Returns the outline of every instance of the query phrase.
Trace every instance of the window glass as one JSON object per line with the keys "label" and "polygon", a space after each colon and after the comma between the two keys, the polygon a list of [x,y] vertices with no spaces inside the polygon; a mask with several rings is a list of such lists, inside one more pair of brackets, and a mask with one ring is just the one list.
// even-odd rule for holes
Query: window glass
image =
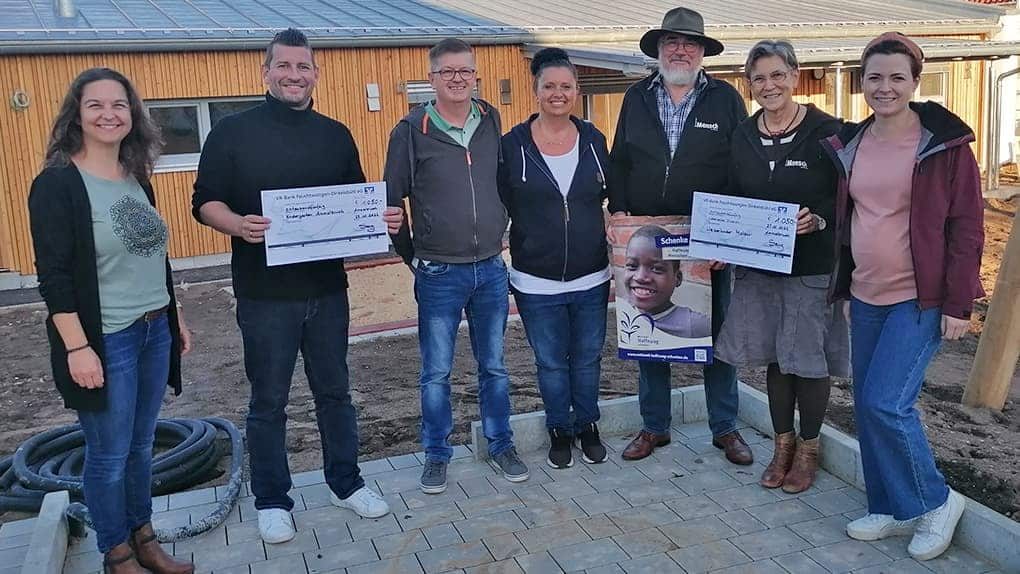
{"label": "window glass", "polygon": [[200,153],[200,134],[197,105],[181,105],[179,106],[165,106],[153,107],[149,109],[150,116],[161,129],[164,142],[163,155],[177,154]]}
{"label": "window glass", "polygon": [[218,122],[224,117],[244,111],[260,104],[263,100],[246,100],[242,101],[228,101],[210,102],[208,103],[210,119],[210,126],[215,127]]}

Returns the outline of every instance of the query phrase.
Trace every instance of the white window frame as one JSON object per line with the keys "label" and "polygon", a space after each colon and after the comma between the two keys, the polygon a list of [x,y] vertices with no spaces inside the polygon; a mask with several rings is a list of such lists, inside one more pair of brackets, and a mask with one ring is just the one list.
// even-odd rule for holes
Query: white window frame
{"label": "white window frame", "polygon": [[919,80],[917,90],[915,91],[914,98],[915,101],[924,101],[922,98],[936,102],[944,107],[948,107],[947,102],[949,90],[949,66],[944,66],[932,65],[930,69],[922,71],[922,76],[937,74],[941,80],[941,86],[940,95],[936,97],[926,96],[922,96],[920,91],[921,87],[921,83]]}
{"label": "white window frame", "polygon": [[[264,100],[264,96],[242,96],[236,97],[194,99],[150,100],[145,102],[146,108],[197,107],[198,111],[197,115],[199,138],[199,149],[203,148],[207,137],[212,128],[209,104],[250,101],[255,102],[260,102]],[[157,161],[154,168],[155,173],[161,173],[191,171],[197,170],[201,153],[162,154]]]}

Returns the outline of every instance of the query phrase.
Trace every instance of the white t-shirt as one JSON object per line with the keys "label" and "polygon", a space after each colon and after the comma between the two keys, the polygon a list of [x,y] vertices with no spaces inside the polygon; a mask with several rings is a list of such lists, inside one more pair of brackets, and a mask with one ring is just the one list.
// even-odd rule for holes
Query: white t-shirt
{"label": "white t-shirt", "polygon": [[579,137],[578,137],[570,151],[563,155],[557,156],[548,155],[542,152],[542,157],[549,168],[551,173],[556,181],[562,196],[567,197],[579,159]]}

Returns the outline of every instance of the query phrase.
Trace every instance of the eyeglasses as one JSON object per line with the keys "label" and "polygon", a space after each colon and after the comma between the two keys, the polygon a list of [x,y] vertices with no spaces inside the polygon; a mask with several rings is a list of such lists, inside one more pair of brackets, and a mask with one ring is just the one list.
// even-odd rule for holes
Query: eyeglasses
{"label": "eyeglasses", "polygon": [[671,51],[681,50],[688,53],[693,53],[702,46],[699,42],[685,38],[669,38],[662,41],[660,48],[665,48]]}
{"label": "eyeglasses", "polygon": [[452,81],[458,74],[462,80],[469,81],[476,76],[476,69],[466,68],[463,69],[444,69],[431,71],[431,74],[438,75],[443,81]]}
{"label": "eyeglasses", "polygon": [[766,85],[766,80],[770,80],[774,84],[779,84],[785,82],[789,76],[789,71],[775,71],[768,75],[767,77],[762,75],[755,76],[750,78],[750,82],[753,87],[760,89]]}

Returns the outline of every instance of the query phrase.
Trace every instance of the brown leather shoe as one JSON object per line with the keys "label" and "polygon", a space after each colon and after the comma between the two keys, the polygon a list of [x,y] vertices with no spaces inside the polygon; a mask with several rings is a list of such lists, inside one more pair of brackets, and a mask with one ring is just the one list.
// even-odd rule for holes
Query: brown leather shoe
{"label": "brown leather shoe", "polygon": [[155,574],[193,574],[195,569],[193,564],[179,560],[167,554],[158,542],[150,522],[133,531],[130,539],[131,545],[134,549],[139,564]]}
{"label": "brown leather shoe", "polygon": [[637,460],[642,459],[650,455],[656,447],[664,446],[670,443],[671,438],[669,434],[660,435],[645,431],[641,431],[631,442],[622,453],[622,458],[626,460]]}
{"label": "brown leather shoe", "polygon": [[767,488],[776,488],[782,486],[785,477],[792,465],[796,446],[796,433],[790,430],[789,432],[776,434],[775,441],[774,454],[772,460],[764,471],[760,480],[760,484]]}
{"label": "brown leather shoe", "polygon": [[809,440],[797,439],[796,450],[792,467],[785,477],[782,487],[784,492],[794,494],[805,491],[813,484],[818,467],[819,438]]}
{"label": "brown leather shoe", "polygon": [[714,437],[712,443],[716,448],[723,449],[726,457],[730,462],[740,465],[749,465],[753,463],[753,455],[751,450],[738,431],[735,431],[718,437]]}
{"label": "brown leather shoe", "polygon": [[104,555],[103,566],[103,570],[104,574],[145,574],[146,572],[139,564],[134,553],[128,543],[125,542],[114,547]]}

